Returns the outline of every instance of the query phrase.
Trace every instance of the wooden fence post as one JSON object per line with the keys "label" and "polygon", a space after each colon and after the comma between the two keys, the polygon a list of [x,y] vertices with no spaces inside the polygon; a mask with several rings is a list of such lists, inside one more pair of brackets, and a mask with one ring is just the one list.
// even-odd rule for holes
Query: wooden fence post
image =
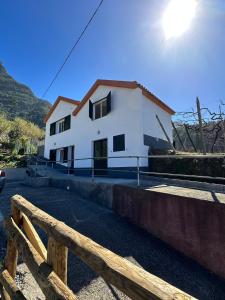
{"label": "wooden fence post", "polygon": [[182,147],[185,152],[186,150],[186,149],[182,141],[178,131],[177,128],[176,128],[174,123],[172,122],[171,121],[174,130]]}
{"label": "wooden fence post", "polygon": [[194,150],[197,154],[197,149],[190,135],[188,128],[186,124],[184,124],[184,127],[188,137],[191,143],[193,148],[194,148]]}
{"label": "wooden fence post", "polygon": [[224,142],[223,140],[224,144],[224,150],[223,150],[225,153],[225,123],[223,114],[221,108],[220,104],[219,107],[221,120],[221,122],[223,134]]}
{"label": "wooden fence post", "polygon": [[[5,269],[7,270],[10,276],[15,280],[16,272],[18,257],[18,251],[11,238],[8,238],[7,245],[6,255],[5,259],[4,264]],[[21,215],[20,211],[15,205],[11,204],[11,213],[14,220],[17,225],[19,225],[21,219]],[[2,290],[3,299],[8,300],[12,299],[11,298],[5,289],[4,287]]]}
{"label": "wooden fence post", "polygon": [[2,300],[10,299],[21,300],[26,300],[25,296],[23,295],[22,291],[19,290],[16,284],[16,283],[10,275],[8,271],[6,270],[5,270],[0,273],[0,282],[3,284],[4,288],[7,292],[7,297],[9,297],[9,294],[11,298],[5,298],[5,292],[2,293],[3,297],[3,299]]}
{"label": "wooden fence post", "polygon": [[[17,264],[18,256],[18,251],[15,246],[12,240],[10,239],[9,238],[7,245],[7,251],[5,261],[5,268],[7,269],[9,273],[12,277],[14,280],[16,273]],[[21,216],[20,210],[18,209],[12,204],[11,208],[12,212],[12,216],[14,220],[14,222],[18,225],[20,224]]]}
{"label": "wooden fence post", "polygon": [[173,145],[164,127],[157,114],[156,117],[156,118],[165,136],[172,150],[173,149],[176,153],[176,150]]}
{"label": "wooden fence post", "polygon": [[202,125],[202,120],[201,111],[199,98],[197,96],[196,101],[196,103],[198,115],[199,125],[200,130],[200,134],[201,146],[203,154],[206,155],[206,150],[204,137]]}
{"label": "wooden fence post", "polygon": [[67,268],[68,252],[68,248],[58,242],[52,237],[50,236],[48,240],[47,257],[47,263],[52,267],[54,271],[62,281],[66,284],[67,284]]}

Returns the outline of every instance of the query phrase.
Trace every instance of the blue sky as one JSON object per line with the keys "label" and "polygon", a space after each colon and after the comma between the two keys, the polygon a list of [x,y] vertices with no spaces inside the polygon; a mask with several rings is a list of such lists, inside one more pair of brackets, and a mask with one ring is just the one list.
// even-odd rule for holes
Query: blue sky
{"label": "blue sky", "polygon": [[[60,75],[45,98],[52,102],[60,95],[80,100],[97,78],[124,80],[137,80],[177,111],[187,110],[194,105],[196,96],[200,97],[202,104],[216,110],[220,100],[225,100],[225,0],[199,0],[197,15],[193,21],[190,30],[178,38],[165,41],[164,35],[160,21],[168,0],[105,0],[96,17]],[[0,60],[15,79],[28,85],[39,98],[49,84],[57,70],[98,4],[100,0],[84,0],[80,1],[70,0],[2,0],[0,14]]]}

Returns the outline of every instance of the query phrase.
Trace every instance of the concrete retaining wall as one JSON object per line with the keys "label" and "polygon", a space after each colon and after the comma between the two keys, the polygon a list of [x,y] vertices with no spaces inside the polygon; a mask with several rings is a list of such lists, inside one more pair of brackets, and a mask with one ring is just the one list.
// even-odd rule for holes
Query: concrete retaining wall
{"label": "concrete retaining wall", "polygon": [[35,187],[42,187],[49,186],[49,178],[47,177],[38,177],[26,176],[26,177],[23,183],[25,185]]}
{"label": "concrete retaining wall", "polygon": [[113,210],[119,215],[128,219],[133,223],[158,237],[186,255],[194,259],[207,268],[221,277],[225,278],[225,260],[224,256],[225,246],[225,204],[217,202],[213,202],[151,191],[139,190],[134,188],[116,185],[113,191]]}
{"label": "concrete retaining wall", "polygon": [[6,180],[24,180],[26,176],[26,168],[8,168],[4,169],[4,170],[6,174]]}
{"label": "concrete retaining wall", "polygon": [[80,181],[76,181],[68,179],[63,180],[59,178],[50,178],[49,185],[54,187],[61,188],[72,191],[78,195],[87,199],[110,209],[112,209],[112,207],[113,185],[102,183]]}

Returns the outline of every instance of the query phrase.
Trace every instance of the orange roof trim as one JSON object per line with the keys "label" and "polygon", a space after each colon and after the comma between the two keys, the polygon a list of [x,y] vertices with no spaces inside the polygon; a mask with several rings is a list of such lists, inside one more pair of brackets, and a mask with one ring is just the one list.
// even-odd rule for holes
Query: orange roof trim
{"label": "orange roof trim", "polygon": [[172,115],[176,112],[172,109],[162,101],[143,86],[137,82],[135,81],[124,81],[108,80],[104,80],[98,79],[93,85],[78,105],[73,112],[73,114],[75,117],[90,98],[91,96],[100,85],[114,87],[118,87],[132,89],[140,88],[142,90],[142,94],[150,100],[161,108],[168,113]]}
{"label": "orange roof trim", "polygon": [[73,104],[74,105],[79,105],[80,103],[80,101],[75,100],[61,96],[58,96],[56,100],[53,105],[44,119],[45,124],[46,123],[59,103],[61,101],[62,101]]}

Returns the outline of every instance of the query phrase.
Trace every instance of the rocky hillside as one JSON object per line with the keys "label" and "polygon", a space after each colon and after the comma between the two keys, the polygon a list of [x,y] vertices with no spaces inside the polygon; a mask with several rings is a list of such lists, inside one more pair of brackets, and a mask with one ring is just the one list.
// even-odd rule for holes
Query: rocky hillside
{"label": "rocky hillside", "polygon": [[38,126],[43,127],[44,125],[43,119],[49,110],[51,106],[49,102],[39,99],[34,95],[30,88],[23,84],[19,83],[10,76],[7,72],[3,65],[0,62],[0,113],[3,112],[8,118],[13,119],[16,117],[20,117],[24,119],[28,120],[38,125]]}

